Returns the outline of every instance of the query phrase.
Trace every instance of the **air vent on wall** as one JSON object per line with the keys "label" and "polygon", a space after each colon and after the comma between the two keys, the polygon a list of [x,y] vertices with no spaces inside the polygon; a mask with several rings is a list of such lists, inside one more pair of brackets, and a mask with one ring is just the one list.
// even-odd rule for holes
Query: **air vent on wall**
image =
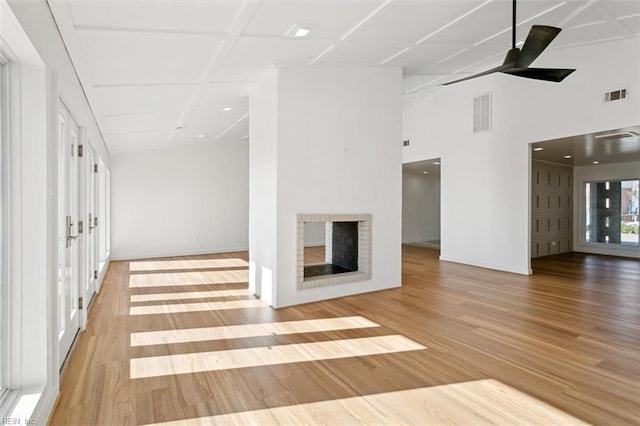
{"label": "air vent on wall", "polygon": [[617,90],[605,93],[605,102],[609,102],[624,99],[627,97],[627,90],[625,89],[619,89],[621,90]]}
{"label": "air vent on wall", "polygon": [[491,92],[486,94],[474,97],[473,102],[473,133],[483,132],[491,130]]}

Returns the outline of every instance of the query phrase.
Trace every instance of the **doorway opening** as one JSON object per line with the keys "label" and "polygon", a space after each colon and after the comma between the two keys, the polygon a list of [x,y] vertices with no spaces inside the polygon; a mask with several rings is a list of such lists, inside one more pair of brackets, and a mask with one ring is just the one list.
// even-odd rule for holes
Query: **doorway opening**
{"label": "doorway opening", "polygon": [[433,159],[403,164],[402,228],[402,243],[415,245],[439,251],[441,246],[441,158],[433,158]]}

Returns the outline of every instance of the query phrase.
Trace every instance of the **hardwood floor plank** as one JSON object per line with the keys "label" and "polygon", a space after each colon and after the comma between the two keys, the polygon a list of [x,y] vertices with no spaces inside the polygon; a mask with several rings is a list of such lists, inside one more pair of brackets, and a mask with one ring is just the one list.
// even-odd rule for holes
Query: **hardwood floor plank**
{"label": "hardwood floor plank", "polygon": [[[173,422],[186,425],[243,422],[299,424],[426,424],[561,424],[640,424],[640,261],[574,253],[534,259],[532,276],[517,275],[439,261],[437,251],[413,246],[403,247],[403,287],[277,310],[248,306],[255,301],[246,292],[248,253],[237,253],[112,262],[102,287],[93,304],[87,330],[80,336],[61,384],[61,394],[48,422],[53,425],[151,424]],[[377,344],[372,352],[355,342],[382,342],[391,335],[426,349],[401,351],[402,343]],[[164,373],[156,377],[135,378],[141,361],[153,371],[165,365]],[[322,259],[322,247],[308,248],[309,256]]]}

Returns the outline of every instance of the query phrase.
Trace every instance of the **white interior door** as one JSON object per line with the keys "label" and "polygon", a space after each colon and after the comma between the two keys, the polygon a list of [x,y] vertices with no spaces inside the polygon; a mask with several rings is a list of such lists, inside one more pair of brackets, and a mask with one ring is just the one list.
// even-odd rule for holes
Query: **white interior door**
{"label": "white interior door", "polygon": [[80,257],[78,237],[79,204],[78,199],[79,192],[78,163],[79,128],[63,104],[59,102],[58,114],[59,162],[59,191],[58,266],[59,358],[59,367],[63,364],[79,329],[80,325],[79,299],[80,295]]}
{"label": "white interior door", "polygon": [[84,156],[86,187],[86,218],[85,233],[87,242],[86,249],[87,251],[86,256],[87,286],[85,289],[85,295],[84,300],[88,301],[85,306],[89,306],[97,290],[97,249],[96,212],[96,191],[97,181],[96,177],[97,173],[96,166],[96,159],[95,150],[87,142]]}

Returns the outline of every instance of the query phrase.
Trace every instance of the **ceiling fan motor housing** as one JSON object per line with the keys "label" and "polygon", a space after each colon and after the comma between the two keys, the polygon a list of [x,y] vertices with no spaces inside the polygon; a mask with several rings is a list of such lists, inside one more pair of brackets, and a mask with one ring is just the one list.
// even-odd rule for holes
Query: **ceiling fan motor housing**
{"label": "ceiling fan motor housing", "polygon": [[510,49],[507,54],[503,63],[503,65],[511,65],[515,67],[520,56],[521,52],[519,48],[515,47],[511,49]]}

